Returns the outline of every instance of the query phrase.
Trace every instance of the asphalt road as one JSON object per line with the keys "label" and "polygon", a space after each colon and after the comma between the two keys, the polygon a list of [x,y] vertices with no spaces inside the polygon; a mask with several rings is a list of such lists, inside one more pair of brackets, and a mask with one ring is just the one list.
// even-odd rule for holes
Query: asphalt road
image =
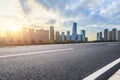
{"label": "asphalt road", "polygon": [[94,43],[76,44],[68,44],[52,45],[48,45],[26,46],[8,47],[0,48],[0,80],[80,80],[86,77],[94,72],[98,70],[117,59],[120,58],[120,42],[115,42],[117,43]]}

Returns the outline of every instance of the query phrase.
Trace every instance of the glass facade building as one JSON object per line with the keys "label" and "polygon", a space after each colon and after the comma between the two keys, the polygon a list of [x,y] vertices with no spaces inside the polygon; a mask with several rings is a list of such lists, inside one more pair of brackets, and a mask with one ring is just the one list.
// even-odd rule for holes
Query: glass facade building
{"label": "glass facade building", "polygon": [[104,29],[104,41],[108,41],[108,29]]}
{"label": "glass facade building", "polygon": [[86,31],[85,30],[81,30],[82,41],[85,41],[86,33]]}
{"label": "glass facade building", "polygon": [[67,40],[70,40],[70,31],[67,31]]}
{"label": "glass facade building", "polygon": [[117,29],[113,28],[115,29],[112,29],[112,40],[115,41],[117,40]]}
{"label": "glass facade building", "polygon": [[77,35],[77,23],[73,23],[72,34],[72,40],[75,41],[76,41]]}
{"label": "glass facade building", "polygon": [[81,41],[82,39],[81,40],[81,35],[79,33],[77,36],[77,41]]}
{"label": "glass facade building", "polygon": [[100,36],[98,32],[97,34],[97,41],[101,40],[100,39]]}

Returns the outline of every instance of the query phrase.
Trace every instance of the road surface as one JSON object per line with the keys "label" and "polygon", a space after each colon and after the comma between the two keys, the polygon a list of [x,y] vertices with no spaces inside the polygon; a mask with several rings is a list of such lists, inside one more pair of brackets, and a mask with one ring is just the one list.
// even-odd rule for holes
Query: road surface
{"label": "road surface", "polygon": [[96,71],[107,65],[117,59],[120,58],[120,42],[110,42],[108,43],[94,43],[76,44],[69,44],[51,45],[40,45],[26,46],[8,47],[0,48],[0,80],[79,80],[83,79]]}

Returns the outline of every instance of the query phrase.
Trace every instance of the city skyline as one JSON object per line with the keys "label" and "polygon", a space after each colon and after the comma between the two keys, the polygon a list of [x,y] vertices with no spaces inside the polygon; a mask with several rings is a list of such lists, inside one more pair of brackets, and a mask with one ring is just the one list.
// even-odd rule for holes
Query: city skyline
{"label": "city skyline", "polygon": [[[100,31],[99,34],[97,31],[97,35],[95,40],[93,40],[89,39],[87,35],[85,35],[89,32],[86,33],[86,30],[82,29],[83,30],[78,31],[77,27],[78,27],[76,22],[73,22],[73,25],[70,31],[66,30],[66,32],[62,31],[60,32],[59,30],[55,31],[57,30],[54,30],[54,26],[49,26],[49,29],[39,28],[35,29],[37,28],[29,27],[22,27],[22,28],[18,30],[15,28],[12,29],[14,30],[10,29],[12,30],[7,30],[6,32],[6,36],[3,37],[5,38],[9,37],[8,35],[12,34],[13,37],[14,35],[14,37],[19,39],[19,36],[16,36],[20,34],[20,35],[24,35],[24,39],[26,37],[26,33],[30,32],[28,31],[35,33],[37,33],[33,35],[33,39],[34,38],[37,38],[35,37],[34,36],[37,36],[38,41],[40,37],[41,36],[36,35],[39,34],[43,35],[42,36],[43,41],[51,40],[52,41],[57,39],[55,38],[59,36],[55,36],[58,35],[60,36],[61,34],[61,41],[62,39],[62,34],[67,37],[66,38],[66,39],[64,38],[63,42],[65,40],[77,41],[75,40],[81,41],[85,41],[87,38],[87,41],[93,41],[100,40],[105,41],[112,40],[113,37],[109,38],[111,37],[108,35],[112,34],[110,35],[113,36],[113,35],[111,31],[108,32],[109,29],[105,28],[104,31]],[[113,30],[115,29],[116,31],[113,32],[116,34],[113,34],[117,36],[114,36],[116,38],[114,39],[118,39],[116,37],[120,36],[118,35],[117,35],[117,30],[116,30],[118,28],[113,28],[112,30]],[[30,35],[31,38],[32,36],[32,33],[31,33],[27,35]],[[47,36],[48,37],[47,39],[43,37]],[[47,34],[46,36],[46,32],[47,30]],[[20,40],[22,41],[22,37]],[[42,33],[40,32],[41,30],[42,32]],[[59,38],[58,42],[60,40]],[[119,29],[118,31],[120,31]],[[52,35],[51,34],[52,32]],[[51,38],[52,37],[52,40]]]}
{"label": "city skyline", "polygon": [[72,32],[68,31],[66,32],[62,32],[60,33],[59,31],[55,31],[54,28],[54,26],[50,26],[49,29],[49,30],[40,29],[28,28],[22,28],[22,30],[17,32],[18,31],[8,31],[6,32],[7,36],[5,38],[4,43],[9,44],[33,44],[48,43],[60,43],[64,42],[68,43],[71,42],[69,43],[82,42],[88,42],[88,36],[87,38],[86,33],[88,31],[84,30],[81,30],[81,33],[77,33],[77,23],[75,22],[73,23]]}
{"label": "city skyline", "polygon": [[96,40],[99,41],[120,41],[120,30],[117,30],[117,28],[113,28],[112,30],[106,29],[105,28],[103,32],[98,32],[96,35]]}
{"label": "city skyline", "polygon": [[[1,15],[0,22],[1,26],[0,27],[1,33],[0,31],[0,36],[4,36],[6,31],[9,30],[18,30],[22,28],[23,27],[29,27],[45,29],[49,29],[49,26],[54,26],[56,32],[57,31],[63,32],[70,31],[71,31],[72,26],[71,26],[73,22],[77,22],[78,27],[78,33],[80,33],[79,31],[82,29],[88,30],[86,35],[89,37],[89,40],[96,40],[96,33],[102,31],[106,28],[113,29],[111,28],[115,28],[120,29],[119,18],[119,8],[120,0],[115,1],[113,0],[106,1],[104,0],[99,1],[97,0],[68,0],[64,1],[64,0],[59,1],[53,0],[52,1],[46,0],[13,0],[11,3],[11,0],[3,0],[1,1],[0,2],[0,12],[1,10],[0,17]],[[93,5],[94,4],[96,5]]]}

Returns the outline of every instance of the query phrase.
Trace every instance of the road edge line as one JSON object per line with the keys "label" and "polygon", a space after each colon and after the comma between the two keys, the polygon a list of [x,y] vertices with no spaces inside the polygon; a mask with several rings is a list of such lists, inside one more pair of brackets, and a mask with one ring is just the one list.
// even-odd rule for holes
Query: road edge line
{"label": "road edge line", "polygon": [[118,64],[119,62],[120,64],[120,58],[117,59],[109,64],[98,70],[88,76],[82,79],[85,80],[95,80],[97,78],[110,69],[114,66]]}

